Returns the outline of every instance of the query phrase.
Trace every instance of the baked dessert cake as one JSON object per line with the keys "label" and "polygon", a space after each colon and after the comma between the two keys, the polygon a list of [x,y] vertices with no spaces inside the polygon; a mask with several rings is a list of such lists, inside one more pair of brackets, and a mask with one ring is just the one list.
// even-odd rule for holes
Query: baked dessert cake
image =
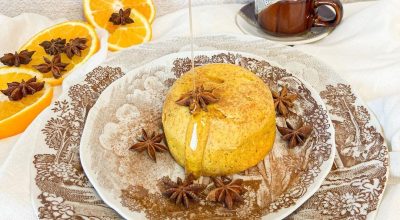
{"label": "baked dessert cake", "polygon": [[274,101],[269,88],[262,80],[253,73],[239,66],[228,64],[209,64],[188,72],[175,82],[168,93],[163,107],[162,122],[167,143],[171,154],[178,163],[185,168],[186,173],[198,176],[220,176],[237,173],[256,165],[272,148],[275,138],[276,125]]}

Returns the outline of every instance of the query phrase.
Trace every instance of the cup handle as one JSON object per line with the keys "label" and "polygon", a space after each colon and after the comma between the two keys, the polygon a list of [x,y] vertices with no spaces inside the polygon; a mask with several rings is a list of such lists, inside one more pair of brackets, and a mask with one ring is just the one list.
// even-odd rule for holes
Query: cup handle
{"label": "cup handle", "polygon": [[343,8],[342,3],[338,0],[315,0],[314,7],[314,9],[317,13],[317,8],[320,6],[324,5],[331,6],[335,11],[335,15],[336,13],[335,19],[334,19],[330,21],[324,21],[321,16],[316,13],[316,16],[314,20],[313,26],[318,27],[335,27],[341,22],[343,15]]}

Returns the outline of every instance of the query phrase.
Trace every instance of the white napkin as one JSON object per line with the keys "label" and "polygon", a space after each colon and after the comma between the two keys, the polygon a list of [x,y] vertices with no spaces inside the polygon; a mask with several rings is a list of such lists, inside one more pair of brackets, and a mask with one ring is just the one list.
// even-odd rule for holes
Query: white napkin
{"label": "white napkin", "polygon": [[400,15],[399,11],[400,7],[400,1],[396,0],[382,0],[375,3],[371,6],[357,12],[352,16],[345,17],[343,23],[328,37],[316,43],[307,45],[300,45],[295,48],[300,50],[316,57],[328,64],[343,78],[353,86],[359,94],[367,103],[377,116],[385,132],[385,137],[393,151],[400,151],[400,76]]}
{"label": "white napkin", "polygon": [[[72,20],[83,20],[83,6],[82,1],[78,0],[19,0],[9,1],[3,0],[0,9],[0,13],[11,17],[19,15],[22,13],[30,12],[40,14],[52,18],[57,19],[63,17]],[[188,0],[153,0],[156,7],[156,16],[161,16],[187,6]],[[193,0],[192,3],[194,5],[215,4],[230,3],[247,3],[254,0]]]}
{"label": "white napkin", "polygon": [[52,20],[46,17],[36,14],[30,13],[26,13],[12,18],[2,15],[0,15],[0,25],[2,30],[0,32],[0,39],[2,40],[0,43],[0,52],[1,56],[4,53],[14,51],[25,43],[34,35],[39,31],[44,29],[57,23],[64,21],[66,19],[60,19]]}

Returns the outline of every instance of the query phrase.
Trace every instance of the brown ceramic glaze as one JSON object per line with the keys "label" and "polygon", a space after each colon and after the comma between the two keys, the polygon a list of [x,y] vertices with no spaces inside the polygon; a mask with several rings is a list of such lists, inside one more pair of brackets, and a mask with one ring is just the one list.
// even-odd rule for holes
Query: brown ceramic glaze
{"label": "brown ceramic glaze", "polygon": [[[338,25],[342,19],[343,13],[342,4],[337,0],[283,0],[270,5],[261,11],[258,15],[258,24],[267,32],[274,35],[294,35],[303,33],[309,31],[313,27],[330,27]],[[327,21],[318,14],[318,7],[323,5],[331,6],[335,11],[336,15],[333,20]]]}

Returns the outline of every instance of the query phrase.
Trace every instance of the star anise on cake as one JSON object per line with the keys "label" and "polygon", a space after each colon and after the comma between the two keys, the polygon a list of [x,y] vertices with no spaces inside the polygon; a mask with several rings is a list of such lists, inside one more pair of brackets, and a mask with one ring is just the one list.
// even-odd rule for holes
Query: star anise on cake
{"label": "star anise on cake", "polygon": [[180,98],[176,101],[177,104],[183,106],[188,106],[191,114],[195,114],[199,112],[202,108],[202,110],[207,112],[207,105],[212,104],[218,102],[219,99],[215,96],[213,94],[213,90],[205,90],[203,86],[204,85],[202,85],[191,91],[185,94]]}
{"label": "star anise on cake", "polygon": [[179,177],[178,177],[176,182],[172,181],[169,177],[163,177],[162,180],[165,190],[162,191],[162,194],[167,197],[176,204],[182,204],[187,208],[189,208],[189,204],[190,200],[197,201],[201,200],[200,199],[199,194],[205,190],[206,186],[202,184],[198,184],[194,183],[195,178],[191,173],[190,175],[186,177],[184,181]]}
{"label": "star anise on cake", "polygon": [[81,56],[81,51],[87,48],[86,42],[87,44],[87,39],[85,38],[81,38],[77,37],[79,38],[72,39],[65,45],[64,50],[64,51],[69,59],[71,59],[74,55]]}
{"label": "star anise on cake", "polygon": [[14,66],[19,67],[21,63],[22,64],[27,64],[32,60],[31,58],[35,51],[22,50],[20,53],[16,52],[14,54],[12,53],[8,53],[4,54],[4,56],[0,58],[0,61],[5,65],[10,66]]}
{"label": "star anise on cake", "polygon": [[290,111],[290,108],[294,106],[294,104],[293,102],[297,99],[298,95],[289,91],[286,85],[285,86],[284,85],[280,91],[281,92],[272,91],[272,94],[276,111],[281,115],[286,118]]}
{"label": "star anise on cake", "polygon": [[226,177],[216,178],[213,177],[212,179],[216,188],[209,192],[206,199],[210,201],[218,202],[223,203],[226,208],[231,209],[232,209],[235,202],[239,202],[243,201],[242,194],[246,191],[242,185],[243,184],[243,180],[241,179],[237,179],[233,180],[229,178]]}
{"label": "star anise on cake", "polygon": [[17,101],[20,100],[28,95],[32,95],[37,92],[43,89],[44,85],[44,82],[37,82],[36,76],[26,81],[22,80],[21,82],[15,82],[7,83],[8,88],[5,90],[0,90],[4,95],[8,96],[9,100],[13,101]]}
{"label": "star anise on cake", "polygon": [[287,120],[286,122],[286,127],[283,127],[277,126],[278,130],[282,136],[283,140],[287,141],[288,143],[288,147],[290,148],[294,148],[295,146],[299,146],[303,145],[307,138],[311,135],[313,128],[311,125],[301,122],[300,126],[296,128],[294,128]]}
{"label": "star anise on cake", "polygon": [[112,13],[112,14],[109,19],[110,23],[111,22],[115,25],[124,25],[132,23],[134,23],[134,21],[131,17],[130,19],[131,9],[132,8],[126,8],[128,9],[124,10],[121,8],[118,13]]}
{"label": "star anise on cake", "polygon": [[62,74],[61,73],[66,70],[65,69],[68,64],[69,63],[62,63],[60,54],[56,54],[51,60],[43,56],[45,63],[38,65],[32,66],[42,73],[46,73],[51,72],[56,79],[60,78]]}
{"label": "star anise on cake", "polygon": [[49,41],[43,41],[43,42],[39,44],[44,49],[47,54],[52,55],[56,55],[62,53],[64,49],[66,43],[66,39],[56,38],[57,39],[52,39]]}
{"label": "star anise on cake", "polygon": [[150,135],[148,135],[146,131],[143,128],[141,137],[136,139],[138,142],[133,145],[132,145],[130,149],[133,150],[140,152],[147,150],[147,152],[151,159],[155,160],[156,162],[156,152],[164,152],[169,150],[168,147],[160,143],[164,139],[164,134],[162,133],[156,135],[155,131]]}

